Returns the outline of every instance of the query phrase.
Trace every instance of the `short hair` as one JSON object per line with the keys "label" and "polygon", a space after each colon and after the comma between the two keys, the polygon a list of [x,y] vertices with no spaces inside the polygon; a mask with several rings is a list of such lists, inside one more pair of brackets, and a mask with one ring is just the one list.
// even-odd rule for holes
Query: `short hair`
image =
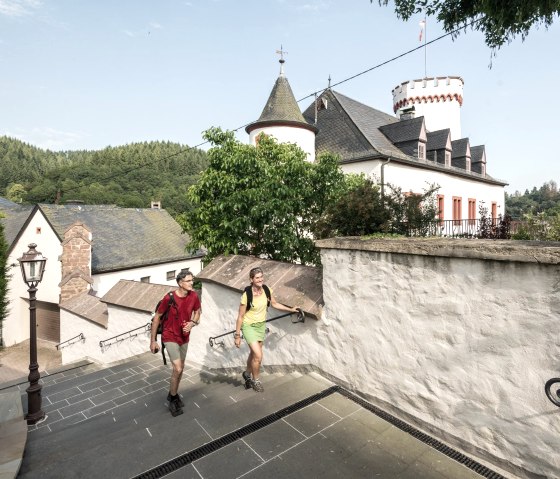
{"label": "short hair", "polygon": [[264,274],[262,269],[259,267],[254,267],[256,268],[252,268],[249,273],[250,279],[253,279],[254,277],[255,276],[260,273],[260,274]]}
{"label": "short hair", "polygon": [[177,274],[176,279],[177,283],[179,284],[185,277],[190,276],[194,278],[194,277],[193,273],[187,270],[188,271],[182,271]]}

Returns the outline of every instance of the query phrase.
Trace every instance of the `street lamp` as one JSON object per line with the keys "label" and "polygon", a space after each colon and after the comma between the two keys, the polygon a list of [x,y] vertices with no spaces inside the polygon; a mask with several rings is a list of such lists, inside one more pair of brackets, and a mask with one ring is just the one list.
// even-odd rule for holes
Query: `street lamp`
{"label": "street lamp", "polygon": [[32,425],[44,419],[45,415],[41,408],[41,391],[42,387],[39,383],[40,375],[38,371],[37,355],[36,312],[36,299],[37,285],[41,282],[43,275],[47,259],[40,252],[36,251],[37,244],[32,243],[28,245],[29,251],[23,253],[22,257],[18,259],[21,269],[24,282],[28,284],[28,288],[30,302],[29,306],[30,316],[30,357],[29,374],[28,379],[30,384],[26,391],[28,395],[28,412],[26,416],[27,424]]}

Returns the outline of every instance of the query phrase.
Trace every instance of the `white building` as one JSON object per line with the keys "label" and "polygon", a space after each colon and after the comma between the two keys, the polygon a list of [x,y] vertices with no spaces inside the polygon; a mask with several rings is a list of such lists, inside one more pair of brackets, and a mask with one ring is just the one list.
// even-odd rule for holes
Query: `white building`
{"label": "white building", "polygon": [[390,185],[401,188],[403,192],[422,193],[432,185],[439,186],[437,201],[440,220],[474,220],[479,217],[479,209],[482,204],[494,219],[505,212],[504,182],[487,174],[485,145],[471,146],[469,138],[461,138],[460,109],[463,102],[463,80],[459,77],[437,77],[405,82],[393,89],[393,106],[399,118],[375,109],[328,88],[302,114],[282,69],[260,118],[246,128],[252,144],[256,143],[259,133],[264,132],[282,142],[296,143],[307,153],[309,161],[315,161],[316,155],[328,152],[340,155],[342,170],[346,173],[364,174],[374,179],[383,186]]}
{"label": "white building", "polygon": [[[0,338],[4,346],[13,345],[29,338],[29,295],[19,269],[18,260],[33,242],[47,259],[45,275],[37,290],[37,337],[57,343],[69,338],[61,327],[60,309],[65,307],[90,322],[92,316],[87,310],[96,306],[96,317],[104,318],[100,307],[106,311],[106,305],[97,305],[100,299],[120,280],[132,280],[176,287],[175,275],[182,270],[189,269],[196,275],[201,269],[202,252],[187,253],[186,248],[188,239],[177,222],[164,210],[155,208],[141,209],[101,205],[58,205],[42,204],[26,207],[0,204],[8,250],[8,265],[10,269],[7,318],[3,321]],[[87,301],[69,301],[78,296],[88,296]],[[107,321],[100,320],[99,324],[108,329]]]}

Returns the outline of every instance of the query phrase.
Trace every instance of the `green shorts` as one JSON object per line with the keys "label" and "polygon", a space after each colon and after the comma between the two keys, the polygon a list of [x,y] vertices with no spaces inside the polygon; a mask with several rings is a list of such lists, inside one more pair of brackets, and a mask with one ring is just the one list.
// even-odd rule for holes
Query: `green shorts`
{"label": "green shorts", "polygon": [[188,343],[184,343],[182,346],[176,343],[170,342],[166,342],[165,345],[165,349],[167,350],[169,357],[172,362],[178,360],[185,361],[187,353],[188,347]]}
{"label": "green shorts", "polygon": [[260,322],[256,323],[248,324],[243,324],[241,329],[243,334],[244,339],[246,340],[247,344],[251,344],[258,341],[262,342],[265,336],[266,324],[265,322]]}

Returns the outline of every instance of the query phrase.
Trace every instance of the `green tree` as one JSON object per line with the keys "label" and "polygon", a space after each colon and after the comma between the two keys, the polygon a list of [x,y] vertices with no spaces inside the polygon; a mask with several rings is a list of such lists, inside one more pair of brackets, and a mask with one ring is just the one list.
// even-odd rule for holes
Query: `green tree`
{"label": "green tree", "polygon": [[2,322],[6,319],[8,311],[8,300],[7,296],[8,292],[8,271],[7,267],[8,251],[8,246],[5,240],[3,223],[1,220],[1,213],[0,215],[0,346],[3,346],[2,331]]}
{"label": "green tree", "polygon": [[22,203],[26,195],[26,191],[23,185],[18,183],[14,183],[6,188],[6,197],[11,201],[18,203]]}
{"label": "green tree", "polygon": [[[516,36],[520,35],[524,41],[533,25],[549,27],[555,20],[560,12],[560,0],[446,0],[395,0],[395,11],[398,17],[407,21],[413,14],[424,13],[429,16],[435,16],[447,33],[461,28],[465,28],[472,23],[472,29],[480,31],[484,34],[486,44],[493,49],[497,49],[513,40]],[[379,0],[379,5],[387,5],[390,0]]]}
{"label": "green tree", "polygon": [[257,146],[242,144],[235,139],[233,133],[214,128],[205,132],[205,138],[213,144],[208,153],[209,167],[201,176],[197,184],[191,187],[188,194],[193,210],[180,216],[179,221],[191,238],[190,247],[194,249],[203,247],[207,249],[209,260],[219,254],[245,254],[283,261],[299,261],[303,264],[318,264],[320,257],[310,234],[325,209],[340,193],[343,182],[343,174],[338,165],[338,159],[332,155],[320,156],[315,163],[307,162],[305,153],[294,144],[279,144],[273,138],[261,135]]}

